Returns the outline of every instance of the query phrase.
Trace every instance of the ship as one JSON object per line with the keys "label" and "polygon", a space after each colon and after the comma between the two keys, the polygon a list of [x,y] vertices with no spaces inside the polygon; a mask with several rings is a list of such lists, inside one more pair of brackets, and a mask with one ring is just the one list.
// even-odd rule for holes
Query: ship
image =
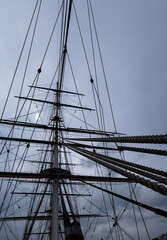
{"label": "ship", "polygon": [[[7,39],[11,59],[8,55],[8,65],[10,69],[10,60],[15,61],[13,75],[4,69],[0,72],[3,79],[1,86],[0,151],[1,162],[0,169],[0,239],[7,240],[92,240],[151,239],[165,230],[167,214],[166,201],[167,191],[166,150],[167,138],[166,128],[162,128],[158,133],[156,128],[151,132],[148,124],[145,130],[140,132],[140,123],[138,123],[139,129],[133,129],[135,116],[131,116],[131,122],[125,121],[125,129],[119,128],[119,124],[125,115],[123,111],[133,114],[130,110],[120,108],[116,105],[121,114],[115,118],[115,109],[112,99],[116,91],[118,102],[125,100],[122,87],[126,89],[124,82],[117,90],[112,90],[111,62],[119,60],[111,57],[106,64],[103,52],[110,55],[110,45],[105,34],[115,23],[109,20],[110,12],[114,15],[113,1],[84,1],[68,0],[46,1],[39,0],[35,1],[6,2],[4,14],[6,21],[4,27],[5,31],[11,29],[11,38]],[[126,97],[135,104],[135,94]],[[146,106],[142,105],[139,112]]]}

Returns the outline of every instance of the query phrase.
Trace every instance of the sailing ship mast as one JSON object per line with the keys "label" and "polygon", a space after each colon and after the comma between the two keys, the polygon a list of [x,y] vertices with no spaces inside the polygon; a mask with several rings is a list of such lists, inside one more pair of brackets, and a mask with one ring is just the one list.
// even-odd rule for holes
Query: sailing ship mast
{"label": "sailing ship mast", "polygon": [[[63,44],[63,51],[61,54],[62,58],[62,62],[60,63],[61,67],[59,73],[59,78],[57,84],[56,104],[60,104],[60,97],[62,86],[63,79],[64,73],[65,63],[67,47],[68,34],[69,30],[70,18],[71,14],[72,0],[70,0],[67,12],[67,21],[65,33],[65,41]],[[59,221],[58,217],[59,213],[58,200],[58,184],[59,186],[58,177],[53,183],[52,203],[52,221],[51,234],[51,238],[52,240],[59,239]],[[58,169],[58,131],[60,115],[59,112],[59,108],[57,105],[56,114],[56,124],[55,141],[56,143],[54,147],[53,163],[53,167],[56,169]]]}
{"label": "sailing ship mast", "polygon": [[[138,213],[143,217],[140,207],[162,217],[167,217],[167,211],[137,200],[135,192],[137,183],[163,196],[167,196],[167,172],[129,161],[125,161],[123,152],[127,151],[158,155],[167,156],[167,150],[140,147],[126,146],[130,143],[149,144],[167,144],[167,135],[135,136],[125,136],[117,131],[114,118],[113,125],[114,132],[105,130],[104,112],[100,96],[96,77],[97,69],[95,69],[95,78],[91,72],[73,0],[62,1],[44,56],[46,55],[57,22],[61,15],[61,35],[59,61],[55,72],[58,73],[56,84],[52,82],[49,86],[39,85],[38,81],[43,70],[44,57],[34,80],[27,95],[23,95],[22,87],[17,97],[18,103],[15,117],[11,119],[4,119],[5,107],[1,114],[0,125],[10,127],[9,131],[0,136],[2,142],[1,155],[5,159],[4,168],[0,171],[2,199],[1,205],[0,232],[5,232],[7,240],[9,239],[6,228],[10,228],[11,238],[17,239],[17,235],[12,230],[13,225],[9,226],[8,221],[25,221],[22,239],[27,240],[34,236],[41,240],[46,239],[56,240],[61,239],[82,240],[88,236],[92,239],[100,218],[106,219],[106,232],[99,227],[100,236],[104,239],[135,239],[121,226],[120,222],[130,204],[134,212],[134,218],[136,222],[135,206],[139,207]],[[94,109],[81,103],[81,99],[84,95],[79,92],[74,78],[75,91],[64,90],[64,81],[66,62],[70,65],[71,75],[74,77],[71,61],[68,52],[68,41],[72,9],[75,13],[89,74],[89,81],[92,88],[94,103]],[[86,126],[70,126],[66,125],[63,110],[74,109],[73,119],[77,110],[82,112],[82,122]],[[93,27],[96,36],[97,46],[103,71],[104,69],[92,8],[91,1],[87,1],[89,18],[91,36]],[[98,128],[94,128],[87,120],[85,116],[85,111],[97,113]],[[74,172],[69,168],[89,161],[92,162],[93,170],[90,174],[91,164],[86,169],[87,173],[81,168],[80,173]],[[47,110],[51,107],[51,114],[45,124],[39,121],[45,106]],[[70,104],[63,101],[64,95],[78,97],[78,102]],[[35,123],[31,116],[34,105],[41,106]],[[67,151],[71,151],[75,154],[73,158],[79,156],[83,158],[78,162],[68,160]],[[115,189],[120,186],[124,183],[129,190],[126,196]],[[38,19],[42,1],[37,1],[35,8],[36,14],[36,24]],[[79,197],[86,197],[85,202],[81,202],[81,208],[79,212],[77,202]],[[121,199],[123,205],[119,211],[116,207],[117,199]],[[39,157],[34,159],[35,155],[32,149],[36,144]],[[26,162],[36,164],[37,169],[27,167]],[[113,114],[110,97],[109,96],[109,108],[113,118]],[[105,73],[104,80],[107,94],[109,94]],[[147,237],[151,240],[144,220],[143,220]],[[44,92],[44,98],[39,98],[37,92]],[[53,101],[48,97],[50,93],[55,94]],[[137,223],[135,223],[138,239],[140,239]],[[86,226],[83,232],[83,225],[78,221],[87,218],[82,222]],[[35,186],[31,191],[27,184],[32,184]],[[25,204],[22,194],[29,198]],[[81,187],[75,189],[70,185],[76,185]],[[26,116],[23,115],[23,109],[26,109]],[[30,207],[25,212],[25,205]],[[93,36],[90,41],[93,47]],[[39,145],[46,146],[39,149]],[[93,57],[95,52],[92,46]],[[35,225],[38,220],[41,224]],[[63,151],[63,157],[59,156]],[[19,187],[23,183],[25,187]],[[82,185],[86,188],[82,191]],[[37,28],[35,23],[34,32]],[[101,226],[105,227],[102,221]],[[99,198],[98,190],[101,194]]]}

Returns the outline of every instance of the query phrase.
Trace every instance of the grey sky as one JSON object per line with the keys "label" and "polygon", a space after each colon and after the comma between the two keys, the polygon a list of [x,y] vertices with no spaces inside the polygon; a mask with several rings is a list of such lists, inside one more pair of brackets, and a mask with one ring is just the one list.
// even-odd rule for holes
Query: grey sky
{"label": "grey sky", "polygon": [[[167,129],[167,108],[166,108],[167,96],[167,0],[161,0],[92,0],[100,44],[112,103],[118,132],[124,133],[128,135],[136,135],[165,134]],[[21,0],[0,0],[0,77],[1,81],[0,96],[1,94],[0,108],[2,109],[5,99],[25,35],[34,5],[34,0],[25,1]],[[78,82],[79,91],[87,95],[83,100],[83,104],[91,107],[92,98],[91,91],[90,79],[83,52],[82,45],[78,41],[80,38],[78,32],[75,17],[73,16],[71,22],[71,29],[69,33],[69,53],[74,69],[75,76]],[[40,63],[48,38],[50,32],[54,21],[54,12],[57,12],[56,5],[54,0],[44,0],[40,20],[40,24],[35,41],[30,66],[31,70],[26,81],[31,81],[35,75]],[[80,0],[75,2],[80,22],[89,62],[93,69],[93,65],[88,24],[85,20],[87,16],[85,1]],[[151,155],[147,156],[141,154],[131,153],[126,153],[127,160],[162,169],[166,171],[167,166],[166,157],[155,157]],[[154,215],[148,213],[148,223],[153,238],[166,231],[166,220]],[[41,84],[46,84],[53,74],[53,69],[57,65],[53,62],[59,57],[54,55],[54,53],[58,54],[57,50],[49,52],[49,57],[44,68]],[[107,97],[104,87],[104,80],[100,69],[98,75],[100,93],[102,94],[101,100],[104,105],[104,110],[107,130],[115,130],[108,114],[108,109],[105,105]],[[165,198],[155,194],[148,196],[144,199],[143,197],[147,192],[146,188],[141,188],[138,194],[147,204],[153,199],[152,205],[159,207],[166,208],[166,203]],[[74,84],[68,85],[72,77],[68,65],[67,67],[67,74],[68,78],[64,84],[65,88],[74,89]],[[11,100],[18,90],[16,85],[12,91]],[[18,81],[22,73],[20,71],[17,76]],[[52,48],[57,47],[58,43],[56,41]],[[10,106],[7,112],[10,113]],[[90,116],[90,121],[94,118]],[[94,79],[94,71],[92,71]],[[124,223],[126,226],[126,218]],[[133,229],[128,230],[133,232]],[[157,224],[156,228],[153,227]]]}

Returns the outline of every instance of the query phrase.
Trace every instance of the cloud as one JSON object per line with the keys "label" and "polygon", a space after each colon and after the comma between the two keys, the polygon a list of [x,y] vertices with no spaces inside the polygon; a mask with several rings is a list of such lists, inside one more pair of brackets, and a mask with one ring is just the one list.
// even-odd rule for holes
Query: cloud
{"label": "cloud", "polygon": [[[166,94],[167,84],[166,77],[167,49],[166,45],[167,39],[166,27],[167,17],[166,12],[167,2],[163,0],[158,2],[154,0],[137,1],[120,1],[92,1],[95,11],[96,23],[100,41],[111,100],[113,107],[118,132],[122,132],[131,135],[161,134],[166,133],[167,112],[166,107]],[[0,105],[2,110],[4,102],[3,98],[8,91],[12,77],[23,41],[34,4],[32,1],[13,3],[5,1],[0,11],[1,26],[0,31],[0,51],[1,55],[0,66],[1,87],[0,92],[1,98]],[[92,106],[94,102],[90,80],[90,75],[81,42],[77,43],[80,38],[75,19],[72,15],[69,34],[68,51],[73,69],[74,76],[77,81],[79,92],[87,94],[82,99],[83,105]],[[112,198],[97,190],[87,187],[88,192],[93,196],[80,201],[80,209],[92,213],[109,214],[109,220],[105,217],[97,219],[81,220],[88,229],[88,222],[92,223],[89,234],[90,238],[94,232],[93,239],[107,237],[110,231],[108,223],[113,226],[114,209],[112,207]],[[55,18],[55,11],[60,7],[51,0],[50,3],[46,2],[42,6],[36,35],[25,81],[26,86],[33,81],[40,64]],[[115,131],[110,111],[104,77],[100,63],[96,39],[93,37],[95,52],[99,84],[100,100],[103,105],[103,111],[106,129],[110,131]],[[61,30],[60,24],[44,63],[39,81],[39,85],[46,85],[52,79],[60,52],[54,49],[59,47],[59,43],[55,38]],[[121,200],[114,197],[117,215],[122,215],[119,222],[121,227],[137,240],[137,235],[132,205]],[[92,77],[95,82],[95,74],[88,20],[84,20],[87,13],[86,4],[75,1],[78,11],[89,63]],[[167,168],[166,157],[149,155],[132,152],[125,152],[126,160],[164,170]],[[166,198],[138,184],[135,190],[138,200],[149,205],[159,208],[166,209]],[[166,231],[166,220],[149,211],[142,209],[151,236],[157,236]],[[28,46],[24,53],[21,65],[16,76],[17,85],[13,86],[9,105],[5,116],[13,115],[17,102],[12,97],[19,94],[20,84],[23,77],[28,51]],[[92,175],[98,173],[92,162],[85,159],[74,160],[71,156],[72,161],[76,163],[85,163],[74,168],[74,173]],[[73,127],[85,127],[83,122],[72,121],[74,113],[78,117],[83,118],[82,112],[70,111],[70,117],[64,109],[62,115],[66,124],[70,122]],[[64,74],[65,79],[63,83],[65,88],[76,90],[68,60],[66,59],[67,68]],[[125,196],[130,197],[128,184],[123,183],[112,185],[112,190]],[[147,234],[140,213],[135,205],[139,229],[141,233],[141,239],[147,239]],[[85,113],[85,118],[89,124],[98,127],[98,123],[96,114]],[[26,163],[23,168],[24,171],[36,171],[35,167]],[[32,159],[36,148],[30,144],[29,155]],[[19,161],[22,157],[25,145],[19,152]],[[44,114],[40,119],[41,122],[49,118],[47,111],[47,118]],[[16,148],[11,152],[12,160],[17,152]],[[31,191],[27,185],[20,188],[25,191]],[[0,134],[7,135],[7,129],[3,128]],[[110,152],[114,158],[120,155],[115,152]],[[14,224],[10,222],[10,227],[14,233]],[[42,139],[41,132],[34,136]],[[83,194],[84,189],[80,186],[78,190]],[[15,130],[15,136],[20,136],[20,132]],[[36,104],[32,104],[31,110],[36,109]],[[34,157],[36,161],[42,158],[42,153],[38,158]],[[6,153],[1,158],[1,162],[6,158]],[[116,239],[116,232],[114,227],[113,235]],[[34,122],[34,117],[29,117],[30,121]],[[108,174],[107,170],[103,169],[104,175]],[[30,137],[30,133],[26,132],[25,136]],[[38,97],[44,97],[41,91]],[[75,99],[75,103],[79,105],[79,100]],[[89,204],[88,198],[95,204]],[[127,235],[121,232],[126,240]],[[119,176],[116,172],[111,176]],[[23,199],[21,206],[24,206],[25,202]],[[24,87],[23,94],[27,92]],[[144,147],[152,147],[150,144]],[[12,214],[9,209],[8,215]],[[162,146],[155,146],[162,149]],[[46,110],[50,110],[48,105]],[[27,111],[28,105],[24,110]]]}

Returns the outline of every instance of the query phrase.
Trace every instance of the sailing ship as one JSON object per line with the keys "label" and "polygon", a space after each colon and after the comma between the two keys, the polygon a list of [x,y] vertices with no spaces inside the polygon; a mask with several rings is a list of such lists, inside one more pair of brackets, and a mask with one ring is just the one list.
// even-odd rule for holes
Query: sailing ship
{"label": "sailing ship", "polygon": [[[29,21],[21,50],[3,108],[1,108],[1,134],[0,138],[1,144],[0,188],[1,192],[0,203],[0,239],[25,239],[77,240],[86,239],[153,239],[149,229],[151,216],[157,216],[157,221],[165,225],[167,214],[166,210],[147,200],[149,196],[156,199],[164,200],[167,194],[167,172],[163,169],[153,167],[137,162],[139,154],[143,156],[148,155],[152,158],[166,158],[167,151],[160,147],[167,142],[167,137],[166,133],[159,135],[139,135],[127,136],[126,132],[119,132],[116,125],[108,83],[104,65],[94,9],[100,3],[88,0],[84,1],[65,0],[59,1],[48,1],[36,0],[24,13]],[[48,10],[54,15],[46,23],[42,20]],[[83,37],[85,32],[90,34],[89,39]],[[79,15],[83,16],[88,18],[82,22]],[[135,157],[133,161],[128,161],[131,156]],[[37,33],[44,33],[38,38]],[[155,143],[158,147],[151,147]],[[133,155],[128,154],[131,151]]]}

